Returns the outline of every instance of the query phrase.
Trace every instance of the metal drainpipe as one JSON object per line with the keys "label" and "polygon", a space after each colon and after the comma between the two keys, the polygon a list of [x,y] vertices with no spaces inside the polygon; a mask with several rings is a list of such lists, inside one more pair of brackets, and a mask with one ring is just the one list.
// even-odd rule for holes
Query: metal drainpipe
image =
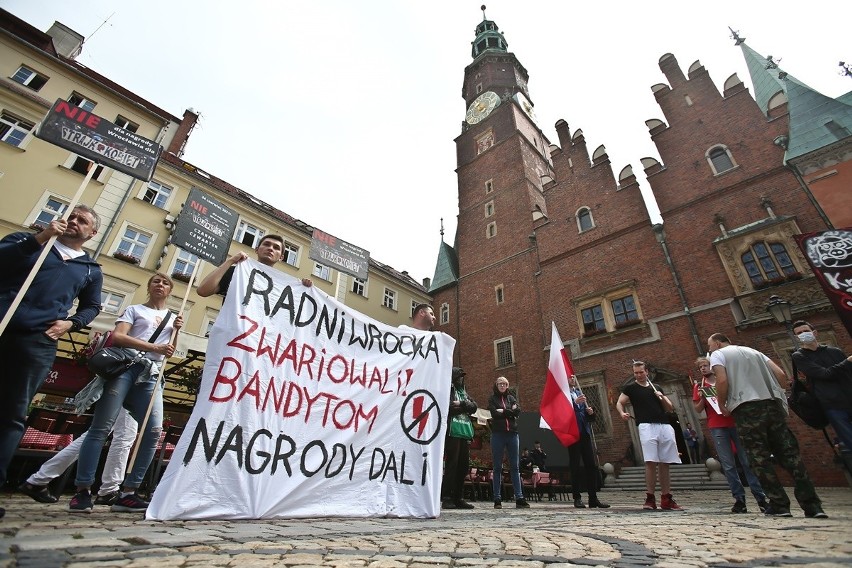
{"label": "metal drainpipe", "polygon": [[805,181],[797,169],[793,166],[787,165],[786,167],[791,170],[803,189],[810,202],[826,225],[827,229],[834,229],[834,227],[827,215],[818,202]]}
{"label": "metal drainpipe", "polygon": [[682,304],[684,312],[687,317],[694,342],[699,355],[703,354],[707,351],[703,347],[698,334],[693,315],[689,308],[685,294],[679,279],[677,271],[673,263],[665,238],[665,234],[663,224],[657,223],[652,226],[658,241],[661,245],[668,266],[669,266],[675,286]]}
{"label": "metal drainpipe", "polygon": [[[110,220],[107,227],[102,233],[102,237],[93,255],[93,260],[97,259],[104,249],[106,236],[109,235],[116,224],[119,215],[130,198],[132,188],[137,179],[132,177],[119,205]],[[168,123],[164,123],[156,140],[157,144],[161,142],[165,135]]]}

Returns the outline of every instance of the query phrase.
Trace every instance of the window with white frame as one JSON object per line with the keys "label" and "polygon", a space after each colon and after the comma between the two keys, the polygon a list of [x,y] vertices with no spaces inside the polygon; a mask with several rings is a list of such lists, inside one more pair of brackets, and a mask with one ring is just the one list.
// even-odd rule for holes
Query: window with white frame
{"label": "window with white frame", "polygon": [[139,125],[122,116],[123,115],[118,115],[114,122],[117,126],[134,133],[138,131]]}
{"label": "window with white frame", "polygon": [[383,297],[382,306],[393,310],[397,310],[397,293],[393,290],[385,287]]}
{"label": "window with white frame", "polygon": [[418,302],[416,299],[412,299],[411,301],[409,313],[409,317],[413,319],[414,314],[416,307],[422,302]]}
{"label": "window with white frame", "polygon": [[261,239],[265,233],[263,230],[244,221],[241,221],[235,234],[234,240],[255,249],[259,244]]}
{"label": "window with white frame", "polygon": [[101,308],[103,312],[116,315],[120,314],[126,297],[127,296],[110,290],[102,289],[101,292]]}
{"label": "window with white frame", "polygon": [[68,98],[68,102],[73,105],[77,106],[89,112],[91,112],[95,107],[97,103],[74,91]]}
{"label": "window with white frame", "polygon": [[319,263],[315,263],[313,275],[319,278],[327,281],[331,281],[331,270],[329,267]]}
{"label": "window with white frame", "polygon": [[440,308],[440,324],[445,325],[449,323],[450,317],[450,308],[448,303],[443,303]]}
{"label": "window with white frame", "polygon": [[515,363],[513,352],[513,341],[511,337],[500,339],[494,342],[495,350],[495,360],[497,368],[510,366]]}
{"label": "window with white frame", "polygon": [[37,92],[48,81],[48,77],[40,74],[26,66],[22,64],[11,78],[12,80]]}
{"label": "window with white frame", "polygon": [[142,200],[159,208],[165,208],[172,193],[173,189],[172,187],[153,180],[150,180],[142,197]]}
{"label": "window with white frame", "polygon": [[723,145],[718,145],[709,149],[706,154],[706,157],[714,174],[717,175],[734,168],[736,164],[728,148]]}
{"label": "window with white frame", "polygon": [[351,289],[352,293],[365,297],[366,297],[366,279],[356,278],[358,277],[353,277],[352,281],[352,285]]}
{"label": "window with white frame", "polygon": [[504,301],[504,288],[502,284],[501,284],[497,286],[496,285],[495,290],[496,302],[498,305],[503,303]]}
{"label": "window with white frame", "polygon": [[494,201],[490,201],[485,204],[485,209],[484,213],[486,218],[494,215]]}
{"label": "window with white frame", "polygon": [[34,127],[34,123],[21,119],[3,110],[0,114],[0,140],[8,144],[19,148],[27,135]]}
{"label": "window with white frame", "polygon": [[296,267],[298,266],[298,259],[300,247],[297,245],[287,241],[285,241],[284,245],[284,249],[282,259],[283,262],[291,266]]}
{"label": "window with white frame", "polygon": [[131,226],[127,226],[121,239],[116,249],[116,252],[128,257],[132,257],[140,262],[144,254],[152,239],[152,235],[141,230]]}
{"label": "window with white frame", "polygon": [[493,180],[490,179],[485,182],[485,193],[487,194],[492,192],[493,190]]}
{"label": "window with white frame", "polygon": [[497,235],[496,234],[496,222],[492,222],[487,225],[486,230],[486,238],[492,238]]}
{"label": "window with white frame", "polygon": [[577,226],[579,232],[583,232],[594,228],[594,222],[592,214],[591,209],[587,207],[582,207],[577,211],[576,216]]}
{"label": "window with white frame", "polygon": [[198,262],[199,257],[182,249],[178,249],[174,265],[172,272],[172,276],[182,276],[188,278],[191,276]]}
{"label": "window with white frame", "polygon": [[580,325],[583,336],[589,336],[605,332],[610,332],[642,322],[642,315],[637,298],[632,286],[628,285],[616,286],[611,289],[601,293],[591,294],[573,302],[577,308]]}
{"label": "window with white frame", "polygon": [[31,224],[40,227],[47,227],[53,221],[62,217],[66,211],[68,206],[68,201],[64,200],[52,195],[48,195]]}

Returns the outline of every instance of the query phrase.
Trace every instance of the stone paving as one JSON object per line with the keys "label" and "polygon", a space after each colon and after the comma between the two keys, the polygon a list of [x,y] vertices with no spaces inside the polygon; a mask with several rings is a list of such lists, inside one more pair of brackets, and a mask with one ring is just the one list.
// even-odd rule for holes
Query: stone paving
{"label": "stone paving", "polygon": [[447,510],[437,519],[340,519],[330,518],[257,521],[198,521],[154,522],[144,520],[141,514],[110,513],[107,507],[97,507],[93,514],[71,515],[66,510],[68,495],[55,505],[38,504],[23,495],[2,495],[0,504],[8,510],[0,525],[0,566],[129,567],[295,567],[314,566],[390,568],[415,568],[444,566],[558,568],[573,566],[635,567],[640,566],[680,567],[837,566],[852,564],[852,489],[832,488],[819,491],[830,519],[806,519],[798,508],[792,518],[765,518],[751,501],[749,514],[731,515],[731,495],[721,491],[682,492],[674,496],[687,511],[642,511],[642,493],[604,490],[600,497],[614,506],[609,509],[575,509],[571,501],[533,502],[530,510],[518,510],[506,503],[506,509],[494,510],[490,503],[478,502],[473,510]]}

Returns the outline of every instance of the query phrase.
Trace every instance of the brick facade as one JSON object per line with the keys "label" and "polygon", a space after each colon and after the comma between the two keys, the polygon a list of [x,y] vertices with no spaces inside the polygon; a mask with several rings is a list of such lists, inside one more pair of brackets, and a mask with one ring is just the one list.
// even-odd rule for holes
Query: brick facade
{"label": "brick facade", "polygon": [[[601,463],[624,464],[637,459],[634,427],[617,417],[613,406],[621,385],[630,378],[633,358],[649,363],[654,381],[673,399],[681,421],[706,428],[706,422],[692,410],[690,375],[695,357],[706,350],[706,338],[713,332],[727,333],[735,343],[755,347],[785,365],[791,339],[764,309],[770,294],[778,294],[793,304],[795,318],[805,317],[820,329],[822,340],[833,340],[846,351],[852,351],[852,342],[828,304],[790,235],[827,228],[794,174],[782,165],[783,151],[772,141],[786,130],[787,115],[766,119],[743,85],[734,85],[721,94],[703,67],[692,68],[687,78],[669,53],[659,61],[669,85],[656,85],[653,93],[668,123],[648,124],[663,163],[645,162],[646,176],[661,209],[664,225],[653,226],[634,177],[627,172],[616,178],[604,151],[591,158],[581,132],[572,133],[564,120],[557,123],[559,146],[550,144],[511,96],[526,91],[526,76],[512,89],[495,67],[524,70],[510,52],[497,57],[481,54],[465,72],[466,105],[475,98],[474,85],[489,91],[488,77],[497,77],[501,104],[482,121],[465,129],[457,139],[459,214],[455,248],[458,258],[458,281],[435,292],[434,306],[450,305],[450,323],[436,328],[457,337],[457,363],[466,369],[468,390],[483,407],[495,378],[504,374],[516,388],[524,411],[537,411],[546,374],[551,320],[556,323],[581,383],[609,412],[596,424]],[[821,433],[809,429],[792,416],[789,422],[799,438],[811,473],[817,485],[845,485],[846,481]],[[746,273],[742,256],[761,243],[783,246],[792,261],[791,273],[759,287]],[[513,363],[498,367],[494,342],[510,337],[513,344]],[[708,156],[714,148],[726,148],[735,167],[717,173]],[[583,309],[591,310],[601,306],[606,328],[596,333],[582,322]],[[594,227],[579,231],[577,214],[588,208]],[[637,319],[616,314],[632,298]],[[494,136],[489,144],[478,145],[484,135]],[[497,303],[497,289],[502,289],[503,303]]]}

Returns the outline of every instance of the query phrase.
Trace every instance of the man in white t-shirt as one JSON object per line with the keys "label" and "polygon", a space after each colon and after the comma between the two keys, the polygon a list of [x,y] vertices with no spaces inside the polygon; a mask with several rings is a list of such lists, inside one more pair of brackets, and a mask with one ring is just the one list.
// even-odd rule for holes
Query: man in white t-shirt
{"label": "man in white t-shirt", "polygon": [[785,392],[781,386],[787,377],[784,371],[764,354],[749,347],[732,345],[727,337],[719,332],[708,337],[708,349],[711,353],[710,361],[716,377],[717,400],[722,414],[734,416],[740,438],[746,450],[751,468],[757,475],[769,502],[764,514],[772,516],[791,517],[790,500],[778,478],[774,466],[775,460],[793,476],[796,499],[808,518],[827,518],[801,458],[797,441],[787,424],[788,409]]}

